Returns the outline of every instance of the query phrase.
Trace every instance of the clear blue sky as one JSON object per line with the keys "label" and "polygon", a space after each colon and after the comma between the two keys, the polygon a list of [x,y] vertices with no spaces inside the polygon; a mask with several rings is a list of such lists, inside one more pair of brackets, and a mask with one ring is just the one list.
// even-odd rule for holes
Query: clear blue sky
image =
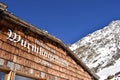
{"label": "clear blue sky", "polygon": [[58,38],[62,40],[65,44],[71,44],[77,41],[88,34],[93,32],[97,30],[102,28],[107,25],[113,20],[119,20],[120,18],[120,0],[0,0],[0,2],[2,2],[8,5],[8,6],[7,10],[20,18],[25,21],[32,24],[40,29],[48,31],[49,34],[53,35]]}

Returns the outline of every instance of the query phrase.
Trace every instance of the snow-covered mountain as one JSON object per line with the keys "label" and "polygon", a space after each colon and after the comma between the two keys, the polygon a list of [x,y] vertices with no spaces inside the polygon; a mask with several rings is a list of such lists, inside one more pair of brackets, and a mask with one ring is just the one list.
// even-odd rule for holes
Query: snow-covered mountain
{"label": "snow-covered mountain", "polygon": [[109,75],[111,75],[115,73],[120,71],[120,20],[115,20],[117,21],[113,21],[107,26],[102,29],[96,31],[91,34],[88,34],[88,35],[77,42],[71,45],[70,48],[86,65],[97,73],[101,78],[101,80],[103,80],[103,78],[105,78]]}

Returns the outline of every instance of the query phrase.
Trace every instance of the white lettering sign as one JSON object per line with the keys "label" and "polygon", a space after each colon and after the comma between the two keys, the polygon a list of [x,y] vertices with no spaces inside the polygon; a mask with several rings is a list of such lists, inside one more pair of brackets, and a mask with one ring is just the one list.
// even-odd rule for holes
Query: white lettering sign
{"label": "white lettering sign", "polygon": [[[51,53],[56,53],[56,51],[55,50],[40,42],[36,39],[35,40],[35,44],[32,44],[26,40],[22,39],[22,37],[18,34],[14,32],[11,31],[13,30],[8,29],[8,38],[7,39],[11,41],[16,43],[19,42],[21,43],[21,46],[28,49],[28,53],[29,52],[31,51],[38,54],[47,58],[51,61],[55,61],[61,65],[68,67],[68,62],[65,60]],[[39,60],[41,61],[39,62],[43,64],[44,62],[44,65],[51,66],[51,64],[49,62],[42,60],[43,61]],[[40,46],[37,46],[38,45]],[[45,50],[46,49],[48,50]]]}
{"label": "white lettering sign", "polygon": [[4,59],[0,59],[0,66],[4,65],[4,61],[5,63]]}
{"label": "white lettering sign", "polygon": [[9,68],[12,70],[14,70],[14,62],[12,62],[8,61],[7,66]]}
{"label": "white lettering sign", "polygon": [[40,63],[46,66],[47,66],[51,67],[52,65],[52,64],[44,60],[40,59],[39,62]]}

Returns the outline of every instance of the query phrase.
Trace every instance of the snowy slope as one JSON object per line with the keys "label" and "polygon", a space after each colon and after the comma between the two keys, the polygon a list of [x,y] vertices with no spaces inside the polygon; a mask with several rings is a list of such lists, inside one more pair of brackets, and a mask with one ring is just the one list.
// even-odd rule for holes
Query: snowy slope
{"label": "snowy slope", "polygon": [[[100,30],[96,31],[91,34],[88,35],[77,42],[70,46],[70,49],[81,59],[82,59],[83,62],[87,64],[87,66],[91,68],[93,70],[101,77],[103,77],[103,74],[105,79],[108,75],[113,74],[115,73],[113,72],[119,72],[120,70],[118,67],[120,67],[120,20],[116,20],[118,21],[113,21],[107,26]],[[117,71],[113,71],[116,69],[117,67]],[[110,71],[112,72],[109,72]]]}
{"label": "snowy slope", "polygon": [[112,66],[105,68],[97,73],[97,76],[98,74],[101,78],[99,79],[102,80],[106,79],[106,76],[112,75],[116,75],[114,74],[120,71],[120,59],[118,60],[117,60],[115,64]]}

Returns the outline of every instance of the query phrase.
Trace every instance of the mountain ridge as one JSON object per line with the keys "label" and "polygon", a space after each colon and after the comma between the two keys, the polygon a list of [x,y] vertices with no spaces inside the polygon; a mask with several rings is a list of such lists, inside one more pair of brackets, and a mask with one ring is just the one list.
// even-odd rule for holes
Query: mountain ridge
{"label": "mountain ridge", "polygon": [[120,56],[120,20],[115,20],[117,21],[113,21],[107,26],[106,26],[102,29],[96,31],[90,34],[89,34],[85,37],[81,39],[75,43],[73,44],[69,47],[74,53],[75,54],[79,57],[78,58],[82,59],[82,61],[86,64],[87,64],[88,67],[95,71],[99,76],[99,72],[100,72],[104,69],[115,65],[116,61],[119,60]]}

